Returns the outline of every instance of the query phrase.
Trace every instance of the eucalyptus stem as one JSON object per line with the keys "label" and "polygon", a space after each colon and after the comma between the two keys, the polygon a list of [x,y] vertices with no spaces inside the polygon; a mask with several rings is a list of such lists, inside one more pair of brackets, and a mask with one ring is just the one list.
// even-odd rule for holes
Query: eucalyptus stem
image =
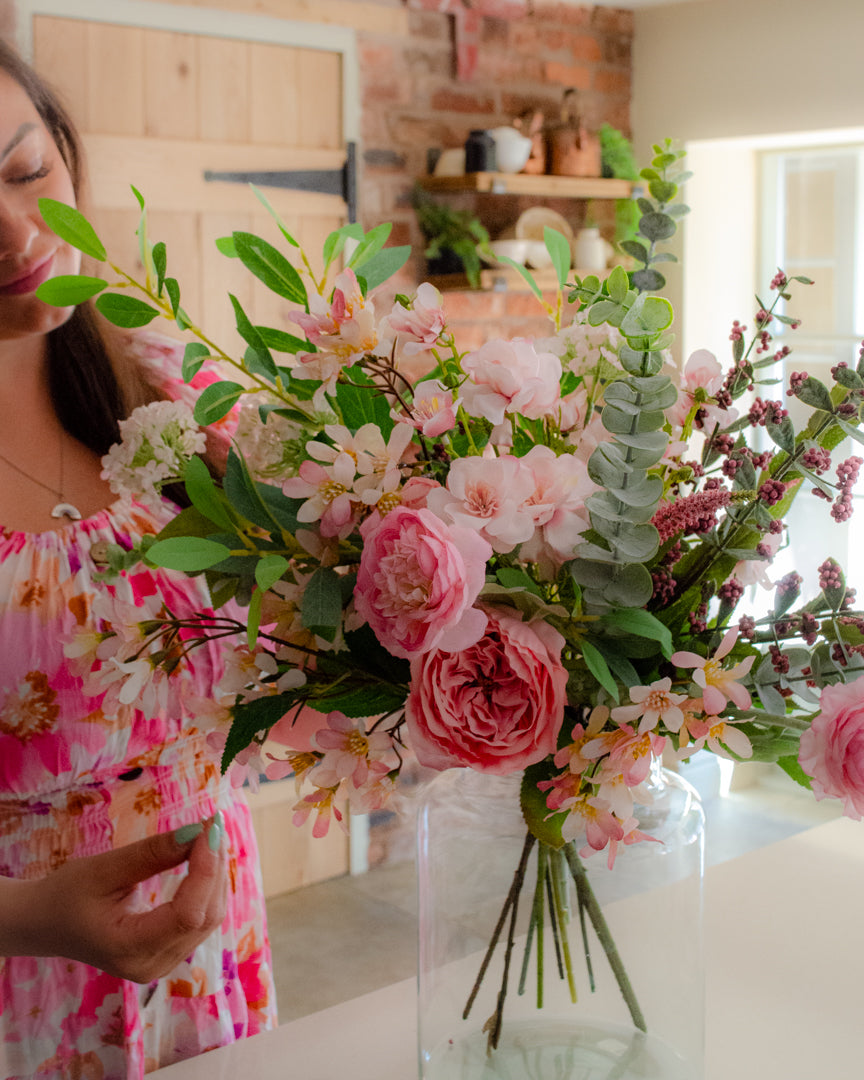
{"label": "eucalyptus stem", "polygon": [[640,1031],[647,1032],[646,1022],[608,926],[599,903],[588,880],[586,871],[573,844],[568,843],[563,850],[577,889],[581,890],[584,904],[598,938],[602,945],[634,1024]]}
{"label": "eucalyptus stem", "polygon": [[575,1005],[578,1000],[567,932],[568,914],[566,900],[566,882],[563,864],[564,857],[560,851],[552,851],[551,856],[551,882],[556,916],[561,935],[561,945],[571,1000]]}

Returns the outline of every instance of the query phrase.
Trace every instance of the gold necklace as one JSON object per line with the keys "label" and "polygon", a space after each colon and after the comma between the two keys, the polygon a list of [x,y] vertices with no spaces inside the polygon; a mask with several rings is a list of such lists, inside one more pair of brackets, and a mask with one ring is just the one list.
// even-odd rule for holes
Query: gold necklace
{"label": "gold necklace", "polygon": [[64,479],[64,441],[61,433],[60,446],[60,486],[59,490],[34,477],[0,452],[0,459],[15,471],[27,479],[55,496],[59,500],[51,511],[51,517],[55,519],[65,518],[71,521],[80,521],[82,516],[81,512],[73,505],[65,500],[63,495]]}

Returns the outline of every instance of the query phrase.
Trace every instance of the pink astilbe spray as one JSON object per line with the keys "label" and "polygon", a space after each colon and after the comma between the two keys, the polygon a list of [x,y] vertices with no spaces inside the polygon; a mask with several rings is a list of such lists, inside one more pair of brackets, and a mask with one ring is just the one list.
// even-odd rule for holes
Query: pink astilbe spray
{"label": "pink astilbe spray", "polygon": [[731,492],[724,488],[698,492],[669,503],[664,503],[659,507],[652,520],[660,535],[661,544],[679,534],[706,532],[716,524],[716,515],[719,510],[729,504],[732,497]]}

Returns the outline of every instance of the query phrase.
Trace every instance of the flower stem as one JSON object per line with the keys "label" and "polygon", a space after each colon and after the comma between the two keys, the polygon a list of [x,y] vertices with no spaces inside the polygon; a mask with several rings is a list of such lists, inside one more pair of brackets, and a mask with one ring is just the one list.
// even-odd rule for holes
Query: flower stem
{"label": "flower stem", "polygon": [[474,984],[463,1012],[463,1019],[467,1019],[485,975],[504,926],[508,913],[517,900],[523,886],[528,860],[536,838],[532,833],[528,832],[523,848],[521,858],[494,931]]}
{"label": "flower stem", "polygon": [[543,1008],[544,951],[544,907],[543,884],[547,874],[548,852],[547,846],[541,843],[538,850],[537,875],[537,882],[534,897],[534,907],[533,916],[536,923],[537,935],[537,959],[536,963],[537,975],[537,1008]]}
{"label": "flower stem", "polygon": [[560,945],[560,940],[554,900],[552,890],[552,881],[551,876],[547,869],[545,885],[550,916],[550,923],[553,935],[553,939],[556,955],[556,959],[559,977],[564,980],[565,975]]}
{"label": "flower stem", "polygon": [[564,856],[558,851],[552,851],[551,856],[551,881],[555,912],[561,935],[561,944],[571,1001],[575,1004],[578,1000],[570,951],[567,927],[569,916],[566,899],[566,880],[564,874]]}
{"label": "flower stem", "polygon": [[603,947],[634,1024],[640,1031],[647,1032],[646,1022],[600,906],[588,880],[586,871],[573,844],[569,842],[564,849],[564,853],[582,902],[590,918],[595,931]]}

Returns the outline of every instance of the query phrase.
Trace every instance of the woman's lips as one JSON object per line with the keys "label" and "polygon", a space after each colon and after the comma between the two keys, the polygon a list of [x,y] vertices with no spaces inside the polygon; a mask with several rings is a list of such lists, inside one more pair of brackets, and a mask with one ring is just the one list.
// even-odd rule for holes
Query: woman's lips
{"label": "woman's lips", "polygon": [[42,261],[28,268],[23,275],[0,287],[0,295],[18,295],[32,292],[50,276],[53,260],[53,253]]}

